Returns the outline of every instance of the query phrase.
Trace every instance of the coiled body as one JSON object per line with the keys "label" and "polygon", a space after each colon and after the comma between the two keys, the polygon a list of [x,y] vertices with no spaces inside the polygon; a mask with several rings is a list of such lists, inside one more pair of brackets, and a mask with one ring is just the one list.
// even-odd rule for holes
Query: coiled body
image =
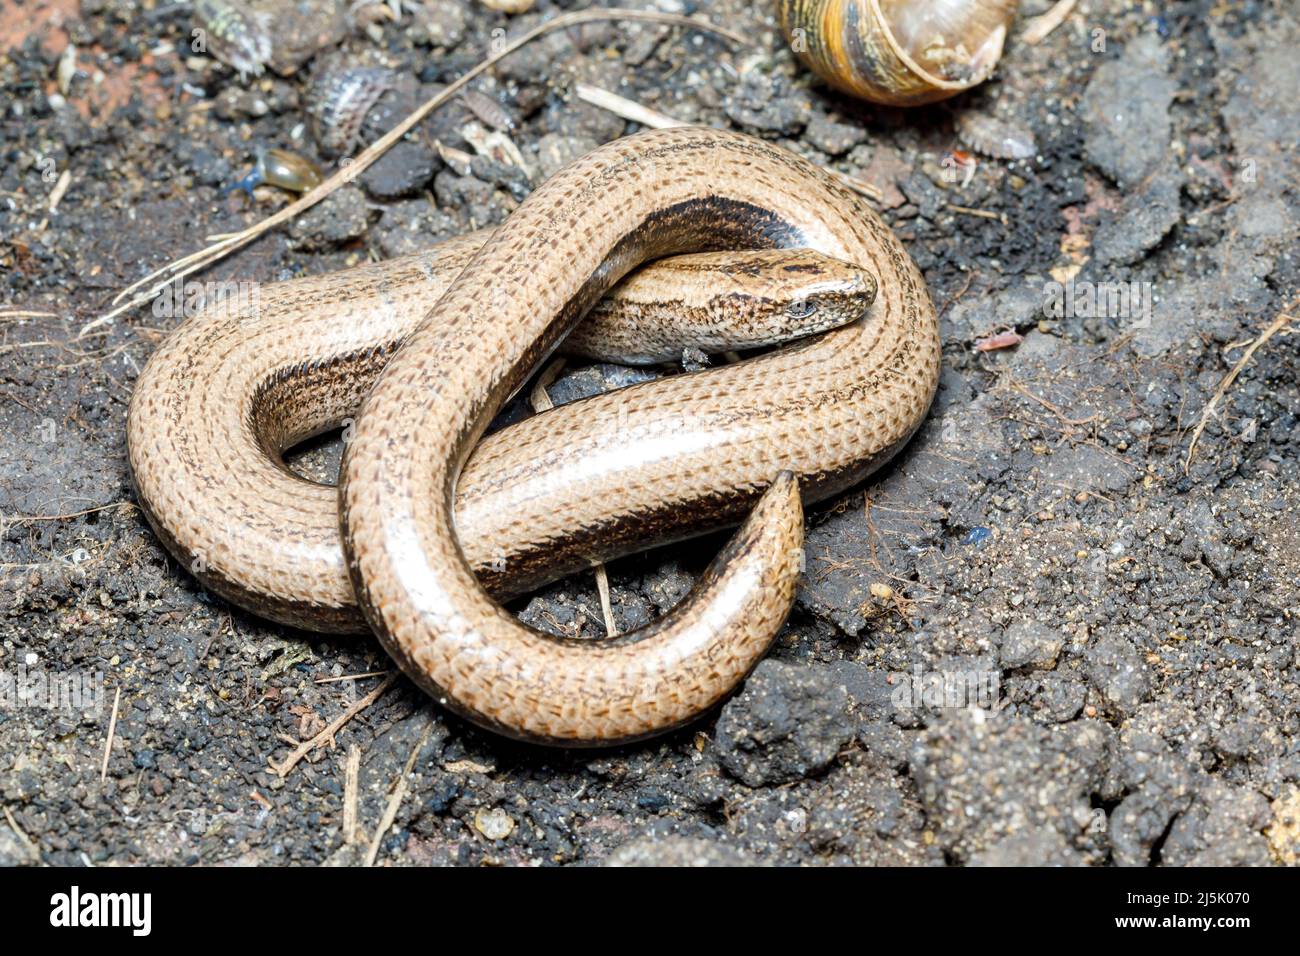
{"label": "coiled body", "polygon": [[[291,474],[280,454],[308,437],[350,422],[385,362],[491,234],[481,231],[416,255],[317,277],[270,283],[208,305],[168,337],[147,363],[133,390],[127,434],[131,467],[142,509],[173,555],[214,592],[261,616],[313,631],[365,631],[339,543],[336,491]],[[805,250],[681,256],[661,261],[621,282],[569,338],[566,350],[609,361],[632,362],[670,360],[686,347],[708,351],[763,346],[837,327],[859,318],[875,299],[875,280],[864,269]],[[626,533],[595,535],[589,525],[563,529],[539,512],[524,535],[495,509],[503,500],[536,499],[542,510],[547,486],[577,491],[566,478],[573,459],[566,454],[578,423],[570,410],[555,410],[536,424],[513,425],[484,442],[461,483],[458,524],[463,548],[482,579],[500,596],[515,594],[587,565],[657,543],[659,539]],[[631,422],[639,418],[635,400],[629,407]],[[485,326],[494,320],[486,313],[475,318]],[[558,549],[558,534],[569,539],[565,550]]]}
{"label": "coiled body", "polygon": [[[918,271],[886,226],[852,194],[798,157],[754,139],[710,130],[677,129],[620,140],[559,174],[480,249],[481,237],[440,248],[437,269],[422,257],[269,287],[255,310],[191,321],[160,348],[138,381],[128,422],[128,446],[142,506],[170,550],[216,591],[277,619],[321,629],[355,630],[358,615],[339,551],[336,491],[297,480],[279,464],[279,451],[351,414],[419,316],[446,290],[436,311],[400,354],[411,357],[350,430],[345,470],[348,507],[353,577],[365,596],[366,617],[403,668],[435,697],[474,720],[514,736],[570,744],[612,743],[668,729],[720,699],[761,655],[788,609],[795,574],[787,559],[799,541],[797,488],[808,501],[845,489],[887,460],[920,425],[937,384],[939,345],[933,310]],[[700,249],[805,247],[863,268],[880,286],[866,318],[800,346],[731,366],[670,378],[557,408],[474,443],[492,412],[595,298],[644,258]],[[481,591],[465,561],[494,594],[513,593],[619,554],[738,522],[769,486],[774,489],[706,579],[702,596],[644,638],[579,647],[519,630]],[[422,604],[430,580],[449,619]],[[358,300],[382,305],[372,311],[349,307]]]}
{"label": "coiled body", "polygon": [[[655,734],[691,719],[731,690],[774,636],[793,595],[781,548],[794,544],[788,471],[814,496],[849,485],[890,456],[919,427],[937,384],[939,346],[932,307],[916,270],[886,226],[821,171],[791,154],[746,136],[678,127],[609,143],[561,171],[527,199],[476,255],[386,367],[364,403],[340,470],[340,520],[349,569],[365,618],[403,670],[436,699],[481,725],[528,740],[585,745],[616,743]],[[881,279],[875,306],[864,320],[823,339],[724,369],[654,384],[584,405],[567,457],[583,493],[565,527],[608,528],[608,503],[637,501],[617,518],[620,526],[709,524],[741,514],[771,488],[739,537],[738,567],[749,549],[767,550],[761,567],[710,576],[703,592],[642,641],[575,647],[522,627],[481,589],[458,544],[455,498],[463,464],[492,416],[605,290],[640,262],[701,249],[807,247],[865,267]],[[646,413],[634,428],[617,423],[617,403],[641,392]],[[517,497],[493,502],[508,522],[535,502]],[[497,318],[485,328],[472,320],[485,313]]]}

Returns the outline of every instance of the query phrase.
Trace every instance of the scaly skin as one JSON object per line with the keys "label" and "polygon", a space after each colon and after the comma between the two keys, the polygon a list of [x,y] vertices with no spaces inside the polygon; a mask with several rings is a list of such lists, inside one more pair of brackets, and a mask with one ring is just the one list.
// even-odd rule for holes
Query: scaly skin
{"label": "scaly skin", "polygon": [[[169,550],[210,589],[256,614],[309,630],[364,632],[339,540],[337,492],[293,475],[282,465],[282,451],[353,416],[383,364],[491,234],[485,230],[408,257],[323,276],[266,284],[253,301],[228,301],[208,308],[185,323],[151,357],[135,386],[128,418],[128,446],[141,506]],[[680,356],[682,348],[750,348],[817,333],[859,319],[875,297],[875,279],[854,265],[804,250],[685,255],[654,263],[621,282],[576,331],[571,350],[611,361]],[[584,566],[591,557],[609,558],[656,542],[623,534],[603,541],[588,536],[568,554],[551,553],[550,542],[560,530],[543,523],[520,539],[480,534],[475,525],[490,516],[469,490],[461,498],[459,528],[467,555],[498,596],[517,593]],[[565,444],[571,412],[550,412],[560,438],[533,437],[522,455],[548,454],[555,463],[551,476],[528,470],[528,460],[511,453],[513,427],[485,441],[483,451],[531,487],[543,478],[564,484],[570,463]]]}
{"label": "scaly skin", "polygon": [[[436,699],[479,724],[522,739],[565,745],[606,745],[650,736],[689,721],[730,692],[766,649],[791,607],[800,541],[795,484],[813,498],[853,484],[890,457],[920,425],[933,397],[939,370],[939,344],[933,307],[917,270],[887,226],[818,168],[760,140],[714,130],[678,128],[645,133],[608,144],[561,171],[526,200],[481,249],[387,365],[363,405],[340,470],[340,520],[349,568],[365,618],[403,670]],[[635,265],[662,256],[712,249],[806,247],[862,266],[880,280],[876,302],[864,320],[808,343],[745,363],[653,383],[570,406],[567,419],[536,418],[512,435],[513,469],[487,455],[475,475],[461,469],[492,416],[598,298]],[[539,535],[559,554],[570,553],[576,534],[668,538],[736,517],[768,491],[704,586],[640,640],[576,645],[524,628],[480,587],[457,536],[466,518],[514,538]],[[484,510],[458,508],[457,489]],[[537,446],[543,433],[554,442],[548,454]]]}

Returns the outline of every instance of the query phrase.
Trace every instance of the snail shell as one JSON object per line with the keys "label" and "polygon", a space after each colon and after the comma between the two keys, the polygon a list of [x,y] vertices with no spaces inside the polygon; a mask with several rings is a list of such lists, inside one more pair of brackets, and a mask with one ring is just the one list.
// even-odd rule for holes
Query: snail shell
{"label": "snail shell", "polygon": [[267,186],[278,186],[296,193],[302,193],[319,185],[321,180],[321,171],[316,164],[295,152],[287,150],[267,150],[256,159],[261,169],[261,177]]}
{"label": "snail shell", "polygon": [[252,199],[256,187],[264,185],[273,186],[293,192],[305,192],[319,184],[323,178],[320,169],[308,159],[284,149],[274,148],[258,151],[255,165],[246,176],[222,190],[223,197],[235,191],[242,191]]}
{"label": "snail shell", "polygon": [[795,52],[805,64],[835,88],[871,102],[897,106],[913,106],[942,100],[986,80],[998,61],[1019,0],[777,0],[782,29]]}
{"label": "snail shell", "polygon": [[323,179],[320,169],[308,159],[284,149],[272,148],[260,154],[254,172],[260,179],[260,184],[270,185],[295,192],[304,192],[318,185]]}

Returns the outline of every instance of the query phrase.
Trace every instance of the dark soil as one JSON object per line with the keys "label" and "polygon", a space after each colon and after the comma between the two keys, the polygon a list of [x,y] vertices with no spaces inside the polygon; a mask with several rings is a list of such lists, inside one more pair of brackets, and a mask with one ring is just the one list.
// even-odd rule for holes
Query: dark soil
{"label": "dark soil", "polygon": [[[353,60],[395,69],[414,98],[478,61],[499,27],[512,37],[566,2],[511,19],[468,0],[425,0],[422,10],[331,30],[347,4],[317,0],[312,35],[276,37],[314,58],[244,81],[210,56],[190,52],[191,10],[156,0],[1,0],[0,24],[0,313],[0,334],[0,671],[9,682],[102,676],[99,698],[60,708],[7,694],[0,709],[0,863],[313,863],[361,861],[414,747],[408,788],[376,854],[380,864],[753,863],[1189,865],[1294,863],[1300,853],[1300,466],[1300,391],[1294,322],[1262,344],[1211,413],[1189,462],[1191,437],[1219,383],[1298,292],[1300,29],[1291,3],[1212,0],[1150,4],[1089,0],[1038,46],[1013,38],[994,81],[947,104],[908,112],[864,106],[829,93],[796,63],[775,30],[771,4],[721,0],[685,6],[753,39],[743,50],[704,34],[648,25],[600,25],[551,36],[526,49],[476,85],[518,120],[511,137],[535,174],[480,160],[463,176],[431,151],[434,137],[471,155],[464,104],[450,104],[359,185],[202,275],[270,281],[399,254],[505,218],[527,191],[562,162],[637,127],[575,98],[575,83],[592,83],[684,120],[755,133],[881,188],[880,210],[919,262],[941,314],[945,363],[941,392],[926,426],[889,470],[809,516],[808,568],[796,611],[769,658],[721,711],[672,736],[609,753],[567,753],[509,743],[452,718],[402,679],[283,779],[270,768],[383,679],[321,681],[390,667],[373,639],[327,639],[277,628],[210,596],[166,554],[133,504],[122,430],[133,378],[175,319],[145,307],[81,336],[120,288],[216,234],[252,224],[289,199],[275,190],[223,195],[261,148],[284,147],[320,160],[307,112],[311,80],[326,61]],[[616,623],[630,629],[670,608],[716,551],[716,536],[611,567]],[[600,602],[590,573],[518,603],[524,621],[564,634],[602,635]],[[975,110],[1034,136],[1035,158],[954,166],[957,116]],[[1053,308],[1053,289],[1124,282],[1138,308]],[[574,369],[550,390],[556,402],[620,380],[617,373]],[[358,839],[343,833],[348,750],[360,752]],[[325,476],[337,461],[337,442],[306,449],[298,467]],[[978,352],[975,342],[1009,329],[1024,337],[1017,347]],[[57,62],[72,41],[78,70],[60,94]],[[102,780],[101,763],[118,690],[114,741]]]}

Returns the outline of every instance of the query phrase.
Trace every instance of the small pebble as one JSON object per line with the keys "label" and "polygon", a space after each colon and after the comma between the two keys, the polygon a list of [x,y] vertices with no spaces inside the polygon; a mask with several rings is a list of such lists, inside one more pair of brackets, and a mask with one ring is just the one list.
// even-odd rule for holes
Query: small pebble
{"label": "small pebble", "polygon": [[504,840],[512,833],[516,825],[514,820],[503,810],[499,808],[481,809],[476,811],[474,819],[475,828],[485,837],[495,841]]}
{"label": "small pebble", "polygon": [[430,182],[440,166],[440,161],[432,149],[420,143],[405,141],[396,144],[363,173],[360,179],[365,190],[377,199],[393,199],[417,193]]}

